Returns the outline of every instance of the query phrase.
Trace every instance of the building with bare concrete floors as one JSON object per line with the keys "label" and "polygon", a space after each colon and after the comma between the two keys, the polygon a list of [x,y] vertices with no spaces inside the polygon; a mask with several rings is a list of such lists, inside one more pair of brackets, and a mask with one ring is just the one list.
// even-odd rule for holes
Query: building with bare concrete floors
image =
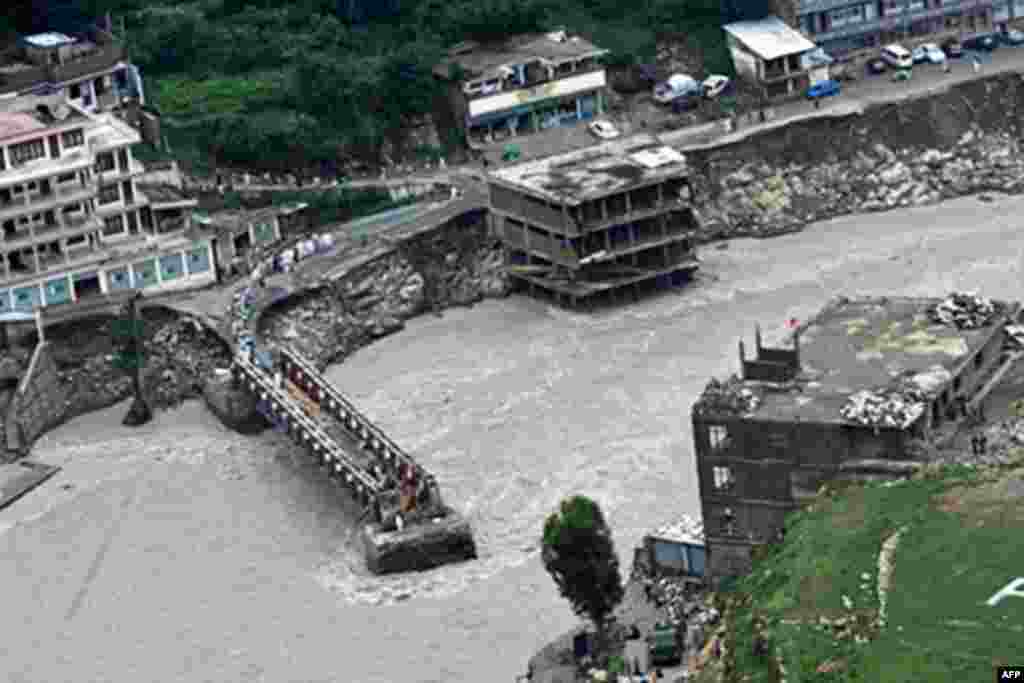
{"label": "building with bare concrete floors", "polygon": [[859,478],[906,473],[928,451],[918,447],[939,444],[972,413],[1019,355],[1009,334],[1018,330],[1010,324],[1019,316],[1019,305],[957,295],[946,299],[904,298],[838,299],[794,330],[792,347],[764,347],[758,330],[753,359],[748,359],[741,340],[739,349],[741,374],[725,382],[711,381],[692,409],[693,434],[708,555],[708,574],[713,580],[749,572],[754,548],[780,538],[786,515],[812,499],[822,484],[841,476]]}
{"label": "building with bare concrete floors", "polygon": [[645,134],[499,169],[488,176],[492,231],[503,243],[508,271],[514,282],[574,306],[626,295],[634,296],[643,290],[683,284],[698,266],[692,247],[699,221],[692,207],[689,169],[684,156]]}

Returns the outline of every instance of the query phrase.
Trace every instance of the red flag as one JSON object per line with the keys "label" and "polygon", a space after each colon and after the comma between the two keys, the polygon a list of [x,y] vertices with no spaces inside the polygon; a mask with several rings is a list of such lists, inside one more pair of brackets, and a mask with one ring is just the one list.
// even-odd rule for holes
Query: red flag
{"label": "red flag", "polygon": [[789,328],[793,328],[798,327],[799,323],[798,319],[794,318],[790,318],[787,322],[787,324]]}

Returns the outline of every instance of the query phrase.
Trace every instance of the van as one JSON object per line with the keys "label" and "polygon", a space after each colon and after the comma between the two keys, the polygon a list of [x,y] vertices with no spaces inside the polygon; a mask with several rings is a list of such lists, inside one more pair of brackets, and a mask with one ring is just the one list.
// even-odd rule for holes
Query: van
{"label": "van", "polygon": [[892,44],[884,47],[881,51],[881,56],[882,60],[892,67],[898,69],[909,69],[913,67],[913,62],[911,53],[903,47],[897,44]]}

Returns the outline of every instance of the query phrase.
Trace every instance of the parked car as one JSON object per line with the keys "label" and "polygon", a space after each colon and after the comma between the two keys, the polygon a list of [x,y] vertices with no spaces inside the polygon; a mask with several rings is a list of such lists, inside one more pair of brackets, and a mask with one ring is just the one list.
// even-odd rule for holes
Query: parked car
{"label": "parked car", "polygon": [[730,86],[731,82],[728,77],[721,75],[711,75],[703,81],[702,85],[704,97],[712,99],[723,93]]}
{"label": "parked car", "polygon": [[893,43],[883,47],[880,53],[880,57],[888,66],[899,69],[903,69],[912,67],[913,61],[911,53],[899,44]]}
{"label": "parked car", "polygon": [[888,67],[885,61],[879,58],[876,58],[869,61],[866,66],[866,69],[870,74],[877,75],[885,72]]}
{"label": "parked car", "polygon": [[839,82],[833,79],[820,81],[809,87],[806,93],[806,97],[811,100],[840,94],[841,87]]}
{"label": "parked car", "polygon": [[959,40],[951,37],[944,41],[941,46],[947,57],[956,59],[963,57],[963,46]]}
{"label": "parked car", "polygon": [[1005,44],[1011,46],[1018,46],[1024,44],[1024,32],[1014,29],[1013,29],[999,33],[999,37],[1000,41]]}
{"label": "parked car", "polygon": [[700,83],[690,76],[685,74],[675,74],[669,78],[666,82],[657,85],[654,89],[653,97],[656,102],[663,103],[669,103],[679,97],[690,94],[700,94],[702,90]]}
{"label": "parked car", "polygon": [[963,42],[963,48],[967,50],[982,51],[994,51],[998,46],[999,42],[994,34],[982,34],[969,38]]}
{"label": "parked car", "polygon": [[598,120],[589,124],[588,128],[592,134],[601,139],[612,139],[618,137],[620,134],[619,130],[610,122],[603,120]]}
{"label": "parked car", "polygon": [[911,80],[912,76],[912,69],[899,69],[894,72],[892,79],[894,81],[907,81]]}
{"label": "parked car", "polygon": [[941,64],[946,61],[946,55],[936,43],[926,43],[915,48],[912,53],[912,56],[914,64],[926,63]]}

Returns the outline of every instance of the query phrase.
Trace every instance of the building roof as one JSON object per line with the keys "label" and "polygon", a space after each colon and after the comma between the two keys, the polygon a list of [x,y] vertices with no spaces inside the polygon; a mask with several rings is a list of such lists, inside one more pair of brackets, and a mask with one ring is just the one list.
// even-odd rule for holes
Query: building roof
{"label": "building roof", "polygon": [[33,47],[42,48],[51,48],[74,43],[75,39],[62,33],[54,32],[46,32],[23,37],[24,41]]}
{"label": "building roof", "polygon": [[802,34],[789,26],[777,17],[772,16],[756,21],[743,21],[724,25],[723,29],[755,54],[765,60],[770,60],[815,49],[816,45]]}
{"label": "building roof", "polygon": [[278,216],[282,213],[282,207],[268,207],[254,210],[234,209],[228,209],[206,214],[194,214],[194,223],[207,226],[224,231],[234,231],[240,229],[247,229],[250,223]]}
{"label": "building roof", "polygon": [[847,423],[839,412],[850,396],[862,390],[895,389],[902,380],[908,380],[928,396],[942,391],[970,357],[1000,329],[1000,323],[1016,313],[1018,306],[994,301],[997,313],[987,325],[974,329],[959,329],[955,326],[933,322],[928,311],[943,300],[938,298],[840,298],[829,304],[813,318],[798,327],[800,371],[795,381],[785,385],[770,385],[752,381],[741,383],[760,397],[760,403],[746,416],[752,419],[838,423]]}
{"label": "building roof", "polygon": [[651,135],[641,134],[500,169],[489,174],[491,181],[540,198],[572,206],[594,198],[650,184],[661,179],[687,174],[686,156],[662,144]]}
{"label": "building roof", "polygon": [[42,122],[35,116],[27,112],[12,112],[10,113],[0,112],[0,140],[14,137],[37,130],[41,130],[46,128],[46,124]]}
{"label": "building roof", "polygon": [[503,65],[520,64],[539,58],[555,63],[569,59],[579,58],[590,55],[600,55],[608,52],[577,36],[567,37],[563,40],[554,39],[556,34],[530,35],[510,38],[502,42],[484,45],[472,42],[463,43],[451,49],[448,56],[435,67],[434,73],[443,78],[450,78],[450,66],[457,64],[466,72],[469,77],[474,78],[494,73]]}
{"label": "building roof", "polygon": [[128,145],[132,145],[141,141],[140,133],[112,113],[93,114],[94,125],[87,133],[90,145],[101,150]]}

